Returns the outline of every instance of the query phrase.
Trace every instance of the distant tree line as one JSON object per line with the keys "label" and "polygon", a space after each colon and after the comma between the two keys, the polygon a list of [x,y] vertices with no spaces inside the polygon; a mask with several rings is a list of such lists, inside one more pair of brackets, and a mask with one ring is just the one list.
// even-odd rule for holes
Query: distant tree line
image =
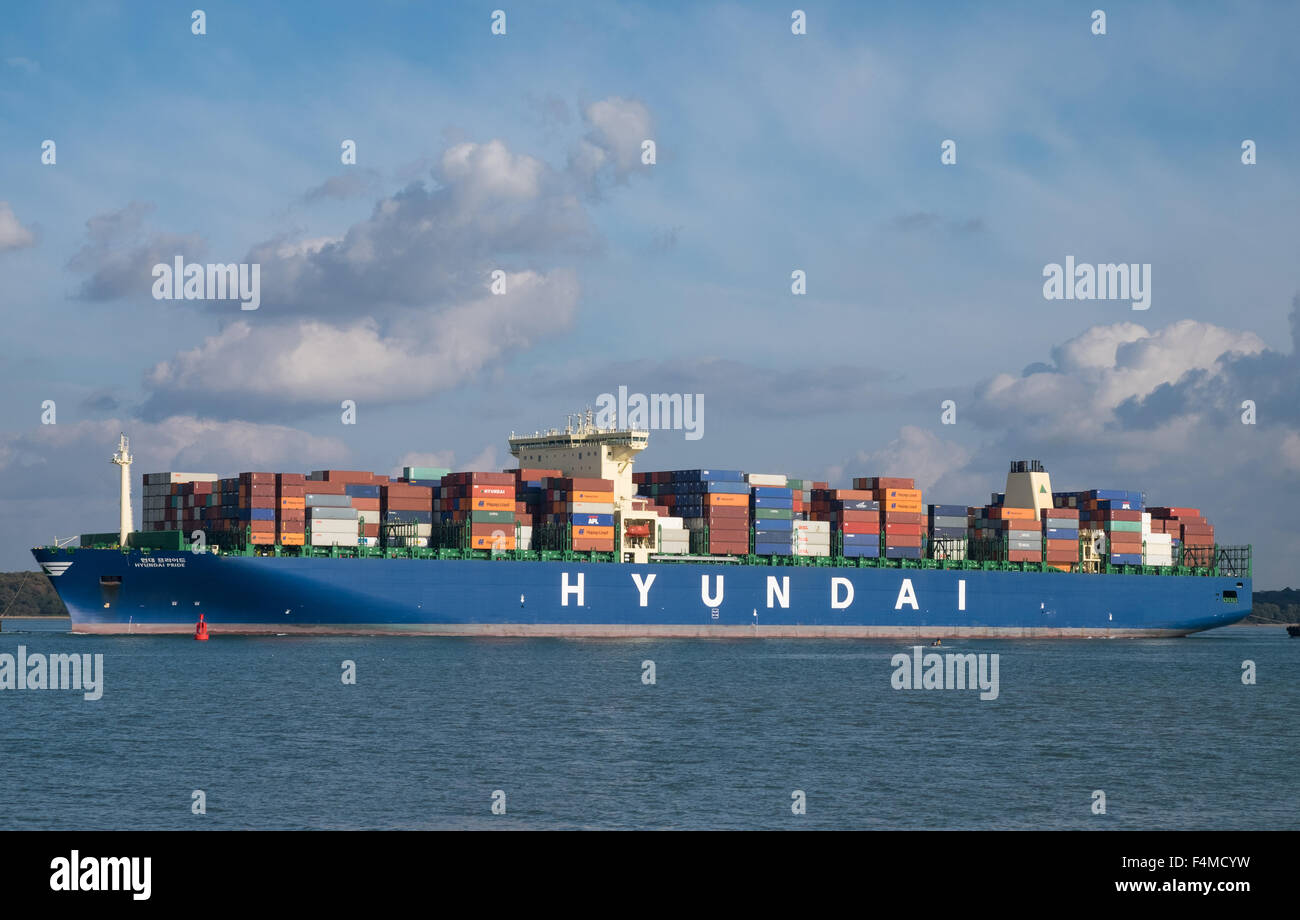
{"label": "distant tree line", "polygon": [[11,617],[68,616],[66,608],[55,592],[48,577],[41,571],[0,573],[0,614]]}
{"label": "distant tree line", "polygon": [[1291,587],[1276,591],[1254,591],[1252,602],[1252,614],[1244,622],[1253,623],[1271,623],[1275,622],[1300,623],[1300,591]]}

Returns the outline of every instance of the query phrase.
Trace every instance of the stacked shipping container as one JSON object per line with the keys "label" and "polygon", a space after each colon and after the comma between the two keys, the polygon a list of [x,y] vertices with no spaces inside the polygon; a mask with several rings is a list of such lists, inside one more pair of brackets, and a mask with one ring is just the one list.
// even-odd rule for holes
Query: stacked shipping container
{"label": "stacked shipping container", "polygon": [[926,523],[926,532],[929,538],[929,557],[937,559],[964,560],[967,554],[968,534],[968,515],[966,506],[930,504],[927,508]]}
{"label": "stacked shipping container", "polygon": [[608,479],[592,478],[559,477],[546,479],[547,493],[551,508],[550,522],[557,523],[569,528],[570,546],[575,551],[613,552],[615,544],[614,525],[614,482]]}
{"label": "stacked shipping container", "polygon": [[498,551],[517,549],[516,525],[517,521],[516,494],[516,479],[513,473],[473,472],[460,472],[444,475],[434,508],[441,523],[454,525],[452,532],[460,533],[468,526],[468,548]]}
{"label": "stacked shipping container", "polygon": [[[987,559],[1045,563],[1069,570],[1080,561],[1080,539],[1094,539],[1111,565],[1208,565],[1215,530],[1197,508],[1157,507],[1144,513],[1142,493],[1125,490],[1058,492],[1036,522],[1034,509],[1004,507],[1001,492],[984,508],[923,504],[913,479],[898,477],[855,478],[854,489],[829,489],[825,483],[731,470],[681,470],[633,474],[640,500],[631,506],[633,515],[653,512],[659,519],[659,552],[823,556],[838,551],[848,557]],[[391,545],[427,546],[440,525],[458,525],[456,548],[499,549],[544,548],[531,539],[533,523],[565,528],[565,541],[574,550],[611,552],[616,542],[612,480],[565,478],[558,470],[520,469],[494,473],[447,473],[435,468],[405,467],[400,482],[367,471],[323,470],[310,474],[246,472],[221,480],[214,474],[166,472],[144,475],[142,531],[203,531],[215,542],[249,541],[256,545],[376,546],[382,522],[402,526]],[[627,525],[649,534],[647,522],[634,519]]]}
{"label": "stacked shipping container", "polygon": [[1079,533],[1079,511],[1074,508],[1054,508],[1042,509],[1042,534],[1044,550],[1044,561],[1060,569],[1068,571],[1078,564],[1080,556]]}
{"label": "stacked shipping container", "polygon": [[306,541],[306,478],[304,474],[286,473],[276,473],[275,480],[276,527],[277,538],[281,546],[304,546]]}
{"label": "stacked shipping container", "polygon": [[[212,504],[209,498],[216,490],[219,477],[215,474],[203,473],[164,472],[144,474],[142,486],[142,531],[186,530],[186,524],[193,523],[191,530],[201,528],[201,510]],[[187,509],[198,509],[192,513],[187,513]]]}
{"label": "stacked shipping container", "polygon": [[870,490],[814,489],[811,493],[810,517],[814,520],[827,522],[834,542],[842,546],[842,556],[875,558],[880,556],[880,504],[872,498]]}
{"label": "stacked shipping container", "polygon": [[769,481],[780,480],[781,486],[755,485],[752,476],[750,480],[749,510],[753,522],[754,536],[754,552],[759,555],[792,555],[795,549],[794,531],[793,491],[784,485],[785,477],[768,475],[763,478]]}
{"label": "stacked shipping container", "polygon": [[872,499],[879,502],[882,528],[883,554],[886,558],[920,559],[922,555],[922,536],[925,518],[921,491],[916,489],[914,479],[899,477],[865,477],[853,479],[854,489],[870,491]]}

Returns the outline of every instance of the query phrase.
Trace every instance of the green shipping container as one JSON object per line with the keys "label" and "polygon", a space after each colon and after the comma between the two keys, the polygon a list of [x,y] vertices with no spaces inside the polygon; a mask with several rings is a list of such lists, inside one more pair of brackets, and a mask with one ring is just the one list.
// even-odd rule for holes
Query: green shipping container
{"label": "green shipping container", "polygon": [[133,532],[128,540],[133,548],[147,548],[153,550],[178,551],[186,549],[185,540],[186,532],[179,530],[168,530],[164,531]]}
{"label": "green shipping container", "polygon": [[1131,522],[1123,521],[1109,521],[1104,523],[1106,531],[1127,532],[1141,532],[1142,528],[1141,522],[1135,521]]}
{"label": "green shipping container", "polygon": [[510,511],[470,511],[470,523],[514,523],[515,519],[515,513]]}
{"label": "green shipping container", "polygon": [[403,478],[410,479],[421,479],[425,480],[440,479],[451,472],[450,469],[444,468],[421,467],[415,466],[403,467]]}
{"label": "green shipping container", "polygon": [[755,519],[792,520],[794,516],[794,511],[787,509],[778,509],[754,508],[753,513]]}

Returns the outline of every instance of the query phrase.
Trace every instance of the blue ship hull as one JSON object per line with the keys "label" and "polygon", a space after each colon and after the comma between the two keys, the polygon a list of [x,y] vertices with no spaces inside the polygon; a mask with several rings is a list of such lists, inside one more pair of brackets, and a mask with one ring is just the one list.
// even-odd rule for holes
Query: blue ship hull
{"label": "blue ship hull", "polygon": [[43,548],[32,551],[70,612],[76,633],[191,633],[202,612],[212,633],[297,633],[637,637],[759,636],[768,637],[1136,637],[1181,635],[1234,623],[1251,613],[1250,578],[1044,572],[670,563],[646,565],[551,561],[277,557],[82,549],[72,551]]}

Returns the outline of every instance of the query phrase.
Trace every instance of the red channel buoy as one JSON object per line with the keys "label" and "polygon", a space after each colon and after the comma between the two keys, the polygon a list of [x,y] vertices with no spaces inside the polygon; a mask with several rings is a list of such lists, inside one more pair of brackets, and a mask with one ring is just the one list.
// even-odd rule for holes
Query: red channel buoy
{"label": "red channel buoy", "polygon": [[199,621],[196,626],[194,637],[195,641],[207,641],[209,637],[207,626],[204,620],[204,614],[201,613]]}

